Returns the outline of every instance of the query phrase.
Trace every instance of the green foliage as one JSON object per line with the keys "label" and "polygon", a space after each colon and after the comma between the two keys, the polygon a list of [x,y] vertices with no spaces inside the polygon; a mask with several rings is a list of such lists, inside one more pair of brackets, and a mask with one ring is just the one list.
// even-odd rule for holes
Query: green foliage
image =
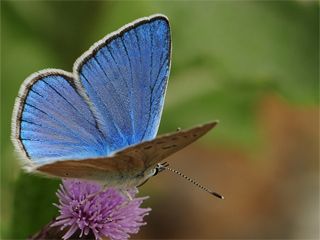
{"label": "green foliage", "polygon": [[45,224],[52,220],[57,214],[57,208],[51,203],[57,203],[57,198],[55,194],[59,184],[58,180],[51,180],[30,175],[21,174],[15,185],[14,198],[13,204],[14,208],[12,220],[11,238],[18,239],[24,239],[31,236],[40,230],[43,226]]}
{"label": "green foliage", "polygon": [[[256,120],[259,102],[266,95],[275,93],[298,105],[314,105],[318,103],[318,68],[319,38],[318,17],[319,5],[315,2],[303,3],[299,1],[263,2],[206,1],[168,2],[143,1],[139,2],[78,1],[3,1],[1,11],[1,81],[2,85],[1,100],[1,144],[2,150],[1,165],[6,167],[1,169],[1,191],[6,194],[1,202],[3,208],[11,209],[1,225],[3,236],[13,238],[24,238],[33,233],[55,216],[57,211],[51,204],[56,201],[54,192],[57,188],[57,181],[21,174],[17,177],[19,169],[10,140],[11,114],[15,97],[22,82],[28,75],[38,70],[50,67],[71,71],[74,60],[93,43],[108,33],[137,18],[159,12],[168,15],[172,26],[173,50],[172,70],[160,132],[172,131],[178,127],[185,127],[219,118],[221,125],[207,138],[226,144],[234,143],[244,147],[259,143]],[[11,222],[11,230],[7,229]]]}

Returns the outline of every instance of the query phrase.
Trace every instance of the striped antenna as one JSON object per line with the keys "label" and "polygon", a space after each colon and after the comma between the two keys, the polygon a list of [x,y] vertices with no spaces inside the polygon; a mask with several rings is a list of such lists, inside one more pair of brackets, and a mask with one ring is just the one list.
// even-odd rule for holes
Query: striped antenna
{"label": "striped antenna", "polygon": [[224,198],[221,194],[219,194],[203,186],[199,183],[193,179],[174,169],[167,167],[170,165],[166,162],[165,162],[161,164],[158,164],[156,168],[157,168],[159,172],[163,171],[164,170],[168,170],[182,177],[198,187],[199,188],[203,190],[212,195],[221,199],[225,199]]}

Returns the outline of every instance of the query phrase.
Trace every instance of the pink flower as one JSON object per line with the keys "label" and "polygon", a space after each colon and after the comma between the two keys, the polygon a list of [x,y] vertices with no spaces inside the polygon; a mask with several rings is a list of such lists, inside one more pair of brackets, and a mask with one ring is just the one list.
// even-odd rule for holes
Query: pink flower
{"label": "pink flower", "polygon": [[57,217],[55,222],[50,226],[61,226],[61,229],[68,228],[67,232],[64,234],[63,239],[69,239],[79,228],[80,232],[80,238],[84,235],[88,235],[91,231],[94,235],[96,239],[100,239],[104,237],[108,237],[113,240],[128,239],[130,234],[137,233],[142,225],[146,224],[143,220],[144,216],[148,215],[150,208],[139,208],[145,198],[135,198],[135,194],[139,191],[135,188],[130,190],[131,200],[119,190],[111,188],[104,190],[102,186],[96,183],[74,180],[63,180],[63,184],[61,184],[57,194],[59,198],[59,204],[54,204],[59,208],[60,216]]}

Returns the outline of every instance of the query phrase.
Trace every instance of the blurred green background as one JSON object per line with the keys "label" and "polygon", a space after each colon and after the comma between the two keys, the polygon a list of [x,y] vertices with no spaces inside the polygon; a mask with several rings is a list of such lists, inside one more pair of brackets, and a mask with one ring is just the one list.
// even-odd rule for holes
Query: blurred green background
{"label": "blurred green background", "polygon": [[164,173],[154,178],[141,188],[140,194],[151,196],[144,204],[154,209],[146,219],[148,223],[135,238],[281,238],[319,239],[319,233],[319,4],[315,1],[130,1],[1,1],[1,230],[2,238],[19,239],[32,235],[58,214],[52,203],[57,201],[55,194],[59,181],[24,174],[21,170],[10,140],[10,129],[12,108],[20,85],[29,74],[45,68],[59,68],[70,71],[75,60],[96,41],[134,19],[156,13],[166,14],[171,21],[173,46],[172,67],[163,116],[159,132],[162,133],[216,119],[220,119],[220,125],[198,142],[169,158],[171,166],[226,195],[226,201],[215,199],[169,173]]}

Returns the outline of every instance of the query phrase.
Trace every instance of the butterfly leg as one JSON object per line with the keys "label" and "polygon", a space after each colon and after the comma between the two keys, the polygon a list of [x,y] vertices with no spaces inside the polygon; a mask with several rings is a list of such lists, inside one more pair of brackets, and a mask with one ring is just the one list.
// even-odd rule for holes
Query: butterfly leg
{"label": "butterfly leg", "polygon": [[[119,189],[119,190],[123,195],[127,196],[130,201],[133,200],[133,199],[128,190],[124,189]],[[105,185],[103,186],[103,190],[102,189],[99,193],[105,190],[110,187]]]}
{"label": "butterfly leg", "polygon": [[121,189],[120,190],[123,194],[127,196],[130,201],[133,200],[133,199],[129,192],[127,191],[129,190]]}

